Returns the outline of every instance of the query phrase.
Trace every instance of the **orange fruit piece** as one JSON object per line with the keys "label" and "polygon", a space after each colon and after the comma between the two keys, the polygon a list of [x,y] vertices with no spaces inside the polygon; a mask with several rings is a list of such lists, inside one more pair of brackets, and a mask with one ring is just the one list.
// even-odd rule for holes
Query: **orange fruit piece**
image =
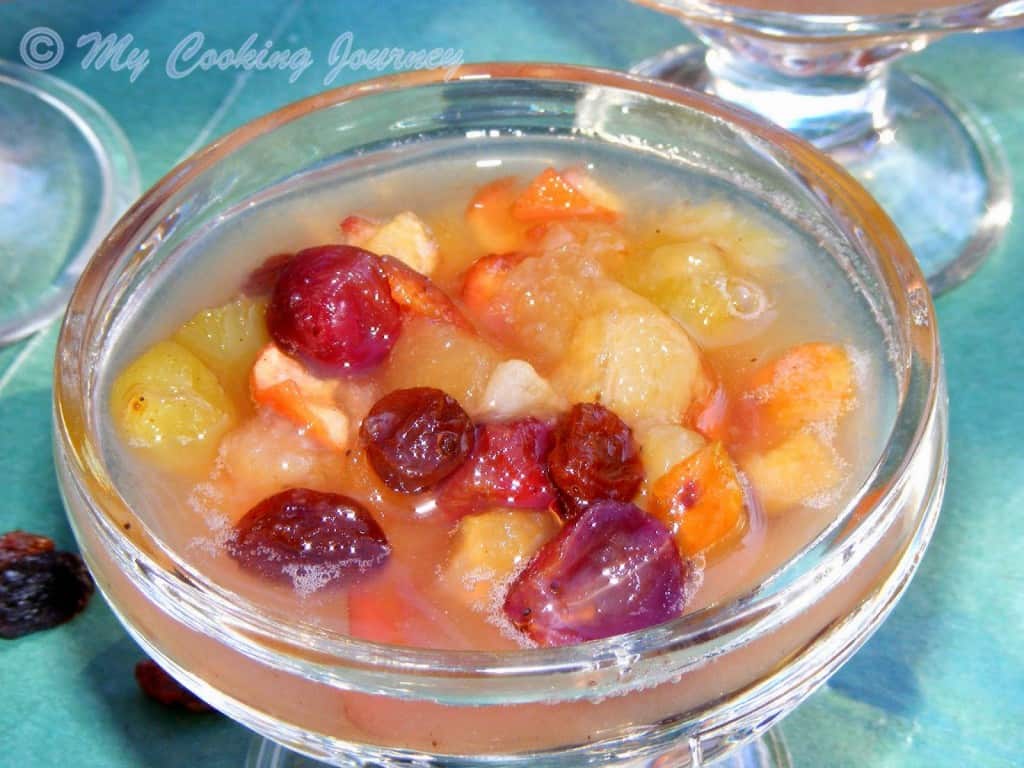
{"label": "orange fruit piece", "polygon": [[741,532],[745,524],[745,498],[735,465],[721,442],[714,442],[705,446],[674,466],[654,483],[652,490],[651,513],[665,523],[674,534],[677,546],[683,556],[690,557],[716,548],[730,540]]}
{"label": "orange fruit piece", "polygon": [[614,212],[595,204],[582,192],[563,178],[559,173],[549,166],[538,175],[516,199],[511,208],[511,214],[517,220],[527,222],[535,222],[571,218],[594,218],[611,220],[615,218]]}
{"label": "orange fruit piece", "polygon": [[266,406],[303,428],[325,446],[340,450],[345,449],[349,442],[349,418],[335,401],[336,382],[318,378],[306,369],[301,363],[282,352],[274,343],[265,346],[253,366],[250,381],[251,394],[255,402]]}
{"label": "orange fruit piece", "polygon": [[776,436],[790,434],[812,423],[833,422],[853,407],[856,397],[856,384],[854,366],[847,351],[841,346],[827,343],[813,342],[795,346],[776,359],[756,371],[745,386],[745,399],[753,405],[759,426]]}
{"label": "orange fruit piece", "polygon": [[474,328],[448,295],[430,279],[396,258],[384,255],[380,257],[381,266],[388,281],[392,298],[402,308],[412,313],[432,320],[446,322],[468,332],[475,333]]}

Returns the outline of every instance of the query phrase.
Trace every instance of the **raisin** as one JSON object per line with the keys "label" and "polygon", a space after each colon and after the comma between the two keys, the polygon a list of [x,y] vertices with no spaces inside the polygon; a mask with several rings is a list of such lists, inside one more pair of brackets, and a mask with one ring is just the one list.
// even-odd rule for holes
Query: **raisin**
{"label": "raisin", "polygon": [[94,590],[92,579],[79,557],[71,553],[54,551],[52,541],[47,538],[17,531],[0,536],[0,638],[13,639],[34,632],[51,628],[69,620],[85,608]]}
{"label": "raisin", "polygon": [[144,660],[135,665],[135,678],[140,688],[146,696],[166,706],[183,709],[192,712],[200,713],[214,711],[209,705],[179,683],[154,661],[150,660]]}
{"label": "raisin", "polygon": [[418,493],[435,485],[459,468],[472,450],[474,442],[474,429],[471,419],[455,399],[438,389],[427,387],[394,390],[379,400],[370,411],[361,426],[361,436],[367,447],[367,455],[373,468],[388,487],[401,493]]}
{"label": "raisin", "polygon": [[554,434],[554,446],[549,457],[550,476],[561,492],[567,517],[576,517],[587,505],[599,500],[608,499],[626,502],[635,496],[643,480],[643,469],[639,450],[630,428],[614,412],[597,403],[578,403],[557,422]]}
{"label": "raisin", "polygon": [[300,569],[321,569],[325,581],[350,580],[384,564],[390,553],[390,546],[382,530],[367,510],[356,501],[343,495],[295,487],[262,500],[236,524],[236,535],[228,545],[228,553],[243,567],[271,579],[294,578]]}

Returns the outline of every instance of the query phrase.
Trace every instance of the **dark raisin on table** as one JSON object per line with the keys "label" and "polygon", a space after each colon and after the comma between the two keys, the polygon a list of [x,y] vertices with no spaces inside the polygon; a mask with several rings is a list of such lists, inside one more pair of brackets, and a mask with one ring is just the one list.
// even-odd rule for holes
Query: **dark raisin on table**
{"label": "dark raisin on table", "polygon": [[0,638],[14,639],[30,633],[51,628],[69,620],[85,608],[94,590],[93,582],[81,559],[73,553],[55,551],[52,539],[19,531],[13,531],[0,536]]}
{"label": "dark raisin on table", "polygon": [[135,678],[140,688],[146,696],[166,706],[183,709],[192,712],[200,713],[213,711],[212,707],[179,683],[154,661],[148,659],[138,663],[135,668]]}

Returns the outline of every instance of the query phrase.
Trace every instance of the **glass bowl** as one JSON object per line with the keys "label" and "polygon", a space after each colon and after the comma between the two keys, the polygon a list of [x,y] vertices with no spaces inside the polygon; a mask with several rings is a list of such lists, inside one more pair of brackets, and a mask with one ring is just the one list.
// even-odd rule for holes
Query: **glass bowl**
{"label": "glass bowl", "polygon": [[1010,218],[1012,198],[1008,167],[998,141],[982,120],[950,94],[920,77],[891,68],[890,63],[951,33],[1004,29],[1024,24],[1024,4],[1016,0],[977,0],[959,3],[943,0],[633,0],[679,18],[708,46],[683,45],[638,63],[632,71],[707,91],[753,110],[809,140],[832,155],[873,193],[904,234],[936,295],[967,280],[999,242]]}
{"label": "glass bowl", "polygon": [[[893,225],[859,185],[811,146],[766,122],[705,95],[618,73],[559,65],[503,63],[465,66],[451,80],[436,71],[404,74],[333,90],[286,107],[235,131],[178,166],[139,200],[100,247],[73,295],[59,340],[55,378],[55,450],[60,486],[79,544],[103,594],[132,636],[166,669],[216,708],[280,745],[338,765],[676,766],[705,764],[762,733],[825,681],[878,627],[908,583],[926,547],[938,514],[946,471],[946,401],[935,318],[924,278]],[[833,524],[770,579],[732,602],[708,606],[661,626],[577,646],[496,653],[421,650],[364,643],[275,613],[213,583],[163,540],[123,499],[116,470],[102,450],[107,417],[100,381],[119,327],[144,305],[152,282],[180,256],[184,242],[287,181],[314,179],[323,168],[371,168],[376,154],[436,141],[476,142],[491,152],[533,135],[598,147],[609,143],[691,168],[742,190],[820,244],[820,258],[836,260],[856,296],[870,308],[887,342],[895,399],[893,422],[876,465]],[[283,765],[280,751],[267,747],[265,764]]]}

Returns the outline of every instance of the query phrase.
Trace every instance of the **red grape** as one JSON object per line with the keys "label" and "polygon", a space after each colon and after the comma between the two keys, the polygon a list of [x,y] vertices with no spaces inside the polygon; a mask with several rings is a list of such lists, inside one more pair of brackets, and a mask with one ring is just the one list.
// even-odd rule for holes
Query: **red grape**
{"label": "red grape", "polygon": [[564,645],[612,636],[658,624],[678,616],[683,608],[688,567],[682,562],[670,531],[661,523],[632,504],[605,500],[590,505],[536,554],[508,591],[503,610],[512,623],[542,646]]}
{"label": "red grape", "polygon": [[390,555],[390,546],[382,530],[367,510],[356,501],[346,496],[301,488],[293,488],[269,497],[258,503],[236,525],[235,536],[228,545],[229,554],[245,568],[272,579],[288,578],[296,567],[325,567],[325,574],[334,579],[358,576],[382,565]]}
{"label": "red grape", "polygon": [[327,245],[300,251],[280,272],[267,311],[267,326],[272,337],[288,354],[305,356],[322,364],[354,371],[370,368],[385,359],[396,341],[401,322],[400,309],[392,297],[389,282],[382,269],[379,257],[360,248],[341,245]]}
{"label": "red grape", "polygon": [[604,499],[628,501],[635,496],[643,480],[643,471],[639,450],[630,428],[612,411],[597,403],[578,403],[558,421],[554,433],[554,445],[549,458],[550,476],[564,496],[572,517],[589,503]]}
{"label": "red grape", "polygon": [[473,446],[474,438],[473,424],[468,415],[455,399],[438,389],[427,387],[394,390],[379,400],[372,408],[362,423],[361,436],[366,444],[368,458],[375,471],[389,488],[404,493],[417,493],[432,487],[455,471],[465,461]]}
{"label": "red grape", "polygon": [[555,502],[557,494],[546,472],[546,458],[551,446],[551,425],[534,418],[525,418],[509,422],[488,424],[477,427],[474,447],[467,460],[445,483],[438,500],[439,507],[449,515],[460,516],[496,506],[536,509],[547,508]]}

